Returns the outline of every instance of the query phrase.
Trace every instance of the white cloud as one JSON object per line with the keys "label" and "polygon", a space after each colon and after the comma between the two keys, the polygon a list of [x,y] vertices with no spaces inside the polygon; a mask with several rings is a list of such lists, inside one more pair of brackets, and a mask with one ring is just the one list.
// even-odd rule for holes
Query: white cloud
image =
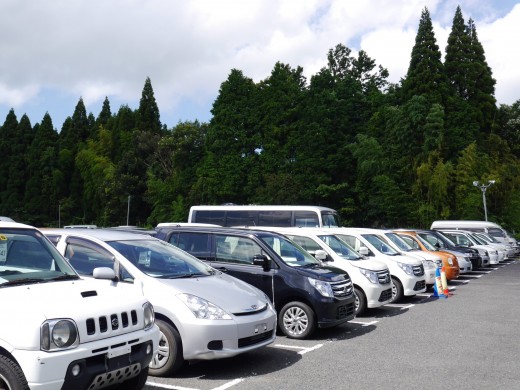
{"label": "white cloud", "polygon": [[[356,52],[362,48],[379,64],[389,69],[391,81],[396,82],[406,73],[422,9],[427,6],[432,16],[438,45],[443,53],[456,6],[460,3],[466,20],[473,17],[489,63],[497,80],[497,97],[500,102],[511,104],[514,100],[520,78],[514,72],[517,56],[515,49],[519,36],[520,16],[519,6],[507,15],[491,0],[305,0],[57,0],[47,2],[24,0],[3,0],[0,4],[0,35],[9,38],[0,40],[0,117],[4,107],[25,110],[45,90],[76,98],[83,97],[86,106],[99,104],[108,96],[114,110],[120,104],[138,104],[145,78],[150,76],[162,117],[169,119],[168,125],[176,124],[175,118],[187,118],[178,105],[191,101],[195,106],[209,107],[232,68],[241,69],[246,76],[258,81],[267,78],[277,61],[304,68],[308,78],[326,64],[327,51],[341,42]],[[58,126],[72,112],[50,113]],[[69,106],[74,107],[77,101],[71,101]]]}

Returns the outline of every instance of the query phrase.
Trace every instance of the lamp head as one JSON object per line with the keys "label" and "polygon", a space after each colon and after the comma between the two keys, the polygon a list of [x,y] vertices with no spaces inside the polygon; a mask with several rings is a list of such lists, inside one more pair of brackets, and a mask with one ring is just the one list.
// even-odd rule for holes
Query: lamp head
{"label": "lamp head", "polygon": [[495,183],[495,180],[489,180],[489,183],[490,185]]}
{"label": "lamp head", "polygon": [[473,185],[475,186],[479,186],[479,182],[477,181],[473,181]]}

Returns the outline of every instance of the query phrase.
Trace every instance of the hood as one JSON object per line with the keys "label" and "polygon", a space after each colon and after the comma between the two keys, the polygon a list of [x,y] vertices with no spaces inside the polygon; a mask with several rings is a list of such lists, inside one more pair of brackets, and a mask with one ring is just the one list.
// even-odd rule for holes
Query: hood
{"label": "hood", "polygon": [[367,259],[363,260],[352,261],[351,263],[352,265],[358,268],[366,269],[372,271],[381,271],[388,270],[388,267],[383,262],[375,260]]}
{"label": "hood", "polygon": [[411,266],[421,265],[422,263],[422,261],[407,255],[397,255],[388,257],[395,261],[403,263],[413,265]]}
{"label": "hood", "polygon": [[331,266],[323,266],[317,265],[310,268],[295,267],[294,269],[301,275],[324,281],[335,282],[344,280],[349,277],[347,272],[338,268]]}
{"label": "hood", "polygon": [[173,296],[180,293],[190,294],[206,300],[231,313],[240,313],[251,309],[252,306],[260,307],[264,306],[268,301],[264,293],[258,289],[236,278],[224,273],[219,273],[215,275],[195,278],[183,279],[156,279],[162,287],[162,293]]}

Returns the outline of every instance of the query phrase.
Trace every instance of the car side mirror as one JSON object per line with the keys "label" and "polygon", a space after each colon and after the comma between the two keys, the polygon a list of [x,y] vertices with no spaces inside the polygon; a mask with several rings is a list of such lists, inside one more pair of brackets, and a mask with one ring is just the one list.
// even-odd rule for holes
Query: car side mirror
{"label": "car side mirror", "polygon": [[367,247],[363,246],[359,248],[358,253],[363,256],[367,256],[369,255],[369,251]]}
{"label": "car side mirror", "polygon": [[114,271],[114,270],[108,267],[97,267],[99,268],[94,268],[93,273],[93,277],[96,279],[104,279],[116,281],[118,280]]}
{"label": "car side mirror", "polygon": [[333,259],[329,257],[329,256],[326,252],[326,251],[319,249],[321,250],[316,250],[314,253],[314,257],[319,261],[325,262],[329,261],[333,261]]}
{"label": "car side mirror", "polygon": [[255,265],[262,266],[263,270],[267,272],[271,269],[271,261],[266,255],[258,254],[253,256],[253,265]]}

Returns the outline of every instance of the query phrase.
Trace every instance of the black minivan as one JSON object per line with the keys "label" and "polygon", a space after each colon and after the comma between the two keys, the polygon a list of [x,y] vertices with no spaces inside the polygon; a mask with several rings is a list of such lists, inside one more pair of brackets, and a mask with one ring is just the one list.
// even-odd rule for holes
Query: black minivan
{"label": "black minivan", "polygon": [[156,237],[174,245],[202,260],[209,262],[214,268],[233,276],[259,288],[271,299],[278,314],[278,324],[281,331],[288,337],[299,339],[307,338],[318,327],[332,327],[353,319],[355,315],[355,300],[351,279],[345,271],[334,267],[324,266],[299,246],[281,235],[272,232],[235,228],[192,226],[158,226]]}

